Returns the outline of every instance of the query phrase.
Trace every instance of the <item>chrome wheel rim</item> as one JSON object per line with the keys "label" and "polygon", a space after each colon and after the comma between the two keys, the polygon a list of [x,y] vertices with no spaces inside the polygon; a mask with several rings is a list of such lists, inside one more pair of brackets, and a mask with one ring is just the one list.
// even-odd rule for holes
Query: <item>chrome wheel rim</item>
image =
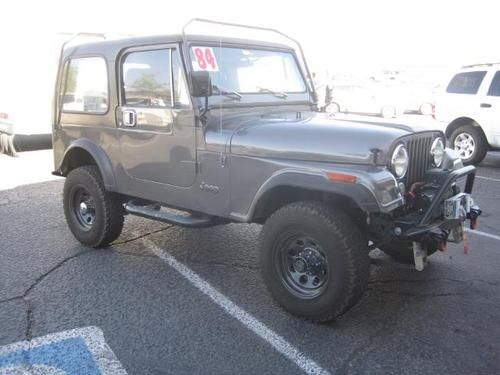
{"label": "chrome wheel rim", "polygon": [[284,241],[278,252],[278,271],[280,279],[286,288],[294,295],[302,299],[310,299],[321,295],[326,288],[329,276],[328,265],[326,255],[320,246],[311,238],[307,236],[296,236]]}
{"label": "chrome wheel rim", "polygon": [[476,146],[475,141],[472,135],[468,133],[464,132],[459,134],[458,134],[454,141],[454,148],[459,154],[460,158],[465,159],[470,159],[474,153]]}

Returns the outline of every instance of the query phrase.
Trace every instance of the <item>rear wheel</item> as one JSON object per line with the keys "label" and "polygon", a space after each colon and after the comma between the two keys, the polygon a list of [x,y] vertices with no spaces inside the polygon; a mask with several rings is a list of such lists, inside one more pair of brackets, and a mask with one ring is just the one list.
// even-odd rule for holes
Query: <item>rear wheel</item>
{"label": "rear wheel", "polygon": [[329,321],[345,312],[359,300],[366,286],[369,274],[369,264],[367,241],[352,220],[342,211],[328,207],[318,202],[295,202],[278,210],[266,221],[261,234],[260,262],[264,280],[269,290],[279,304],[292,314],[317,322]]}
{"label": "rear wheel", "polygon": [[96,166],[85,166],[74,169],[70,172],[65,180],[63,196],[64,209],[66,220],[71,231],[78,240],[85,245],[97,248],[106,246],[120,235],[123,227],[124,217],[124,210],[118,197],[112,193],[106,191],[99,171]]}
{"label": "rear wheel", "polygon": [[472,125],[464,125],[456,129],[452,134],[449,140],[450,146],[456,150],[465,165],[478,164],[483,160],[487,153],[488,149],[488,143],[483,134],[480,128]]}

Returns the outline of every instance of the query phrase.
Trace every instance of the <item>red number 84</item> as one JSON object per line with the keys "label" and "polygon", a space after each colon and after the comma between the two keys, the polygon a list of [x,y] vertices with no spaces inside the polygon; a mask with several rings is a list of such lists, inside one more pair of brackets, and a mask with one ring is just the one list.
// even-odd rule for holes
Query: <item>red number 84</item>
{"label": "red number 84", "polygon": [[199,67],[203,70],[206,70],[209,64],[211,66],[212,70],[216,70],[216,64],[215,59],[210,48],[205,48],[204,50],[201,48],[195,48],[194,51]]}

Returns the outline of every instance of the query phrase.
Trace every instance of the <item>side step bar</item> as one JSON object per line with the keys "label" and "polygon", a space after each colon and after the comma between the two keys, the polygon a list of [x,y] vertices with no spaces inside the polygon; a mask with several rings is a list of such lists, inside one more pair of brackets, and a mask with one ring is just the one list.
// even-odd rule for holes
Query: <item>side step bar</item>
{"label": "side step bar", "polygon": [[201,214],[194,214],[189,212],[176,210],[164,207],[157,203],[145,203],[136,200],[132,200],[123,205],[125,209],[130,214],[154,220],[181,226],[194,228],[205,227],[216,225],[217,221],[215,217]]}

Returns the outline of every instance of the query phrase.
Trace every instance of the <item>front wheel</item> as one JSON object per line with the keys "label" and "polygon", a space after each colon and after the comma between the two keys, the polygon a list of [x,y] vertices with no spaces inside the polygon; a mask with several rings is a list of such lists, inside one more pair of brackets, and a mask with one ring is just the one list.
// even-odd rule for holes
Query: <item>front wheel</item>
{"label": "front wheel", "polygon": [[367,241],[349,216],[339,210],[328,207],[318,202],[295,202],[276,211],[266,222],[261,233],[260,264],[266,286],[279,304],[292,314],[317,322],[326,322],[344,313],[358,301],[366,286],[369,274],[369,260],[367,246]]}
{"label": "front wheel", "polygon": [[86,245],[97,248],[106,246],[118,237],[122,231],[124,219],[124,210],[118,197],[112,193],[106,191],[99,171],[96,166],[91,165],[76,168],[69,173],[65,181],[63,195],[64,211],[67,223],[71,231],[78,241]]}
{"label": "front wheel", "polygon": [[465,125],[456,129],[452,134],[449,140],[450,146],[456,150],[465,165],[473,165],[478,164],[483,160],[487,153],[488,149],[488,143],[483,134],[480,128],[472,125]]}

